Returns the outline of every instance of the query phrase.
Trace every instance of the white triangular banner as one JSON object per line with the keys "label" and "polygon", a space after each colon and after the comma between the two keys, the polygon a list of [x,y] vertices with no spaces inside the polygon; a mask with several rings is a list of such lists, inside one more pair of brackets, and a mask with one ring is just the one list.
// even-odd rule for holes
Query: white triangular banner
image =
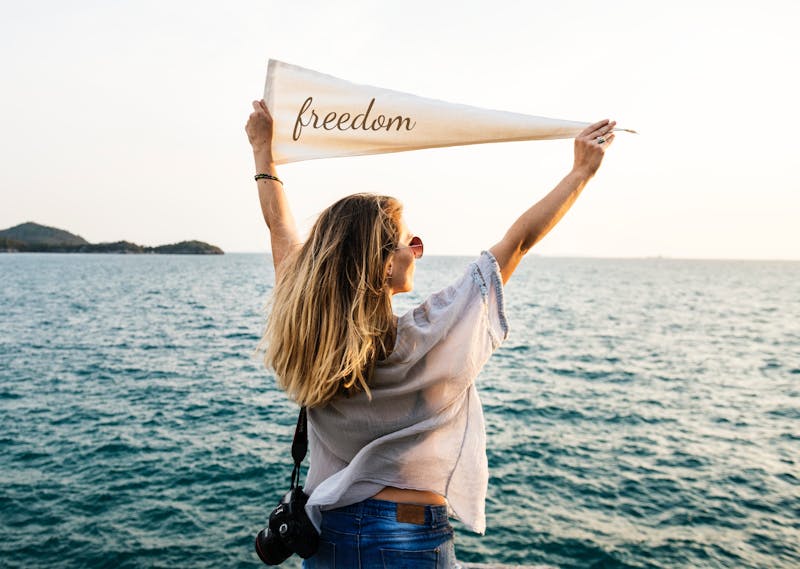
{"label": "white triangular banner", "polygon": [[304,68],[275,60],[269,60],[264,98],[274,121],[273,156],[276,164],[323,158],[376,154],[440,147],[511,141],[573,138],[590,123],[539,117],[509,112],[486,109],[425,98],[401,92],[357,84]]}

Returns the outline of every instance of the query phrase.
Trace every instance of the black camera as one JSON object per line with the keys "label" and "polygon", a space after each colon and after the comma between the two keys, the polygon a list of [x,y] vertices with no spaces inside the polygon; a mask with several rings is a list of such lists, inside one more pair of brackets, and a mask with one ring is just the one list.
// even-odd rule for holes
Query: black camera
{"label": "black camera", "polygon": [[319,545],[319,534],[305,512],[305,507],[308,497],[303,491],[303,487],[299,486],[291,489],[281,500],[279,504],[272,512],[269,518],[268,527],[260,531],[256,537],[255,548],[258,555],[263,562],[268,565],[279,565],[294,553],[305,559],[315,554]]}

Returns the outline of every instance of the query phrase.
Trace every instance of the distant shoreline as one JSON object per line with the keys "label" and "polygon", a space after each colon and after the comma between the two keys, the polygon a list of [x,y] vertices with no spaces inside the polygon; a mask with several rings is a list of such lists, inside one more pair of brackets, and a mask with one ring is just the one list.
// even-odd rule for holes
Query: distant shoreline
{"label": "distant shoreline", "polygon": [[27,222],[22,224],[0,231],[0,253],[79,253],[102,254],[180,254],[223,255],[224,251],[219,247],[197,240],[192,240],[153,247],[145,246],[126,241],[92,244],[80,236],[58,228],[41,225],[33,222]]}
{"label": "distant shoreline", "polygon": [[215,246],[200,241],[186,241],[173,244],[154,247],[147,247],[128,242],[91,244],[79,246],[55,246],[36,243],[17,242],[0,237],[0,253],[16,254],[35,253],[80,254],[126,254],[143,255],[170,254],[221,255],[225,254],[222,250]]}

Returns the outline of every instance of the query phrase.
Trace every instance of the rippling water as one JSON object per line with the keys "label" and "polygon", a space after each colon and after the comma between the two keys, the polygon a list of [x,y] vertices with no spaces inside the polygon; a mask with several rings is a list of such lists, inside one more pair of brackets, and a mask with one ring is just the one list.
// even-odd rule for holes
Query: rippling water
{"label": "rippling water", "polygon": [[[800,263],[528,258],[505,290],[512,335],[488,363],[479,380],[487,423],[490,475],[487,535],[476,537],[457,525],[456,552],[462,562],[546,563],[560,567],[797,567],[800,563]],[[254,356],[273,275],[268,257],[242,254],[219,257],[9,254],[0,259],[0,567],[258,567],[251,541],[288,483],[295,411]],[[406,309],[459,274],[469,259],[430,257],[417,264],[417,292],[398,299],[397,312]]]}

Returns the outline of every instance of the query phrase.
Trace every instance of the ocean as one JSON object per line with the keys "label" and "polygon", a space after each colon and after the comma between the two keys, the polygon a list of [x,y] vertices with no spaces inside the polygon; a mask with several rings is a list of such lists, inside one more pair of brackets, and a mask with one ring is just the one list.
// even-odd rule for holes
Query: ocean
{"label": "ocean", "polygon": [[[528,257],[505,288],[510,335],[482,371],[478,381],[486,419],[490,471],[486,536],[473,535],[456,521],[456,553],[461,562],[545,564],[564,568],[800,567],[800,262],[594,259]],[[224,256],[3,254],[0,261],[0,566],[6,568],[240,568],[260,566],[252,540],[287,487],[291,470],[290,445],[297,413],[255,355],[274,275],[268,255],[230,253]],[[430,256],[417,263],[416,292],[396,297],[396,312],[402,313],[461,274],[470,258]]]}

